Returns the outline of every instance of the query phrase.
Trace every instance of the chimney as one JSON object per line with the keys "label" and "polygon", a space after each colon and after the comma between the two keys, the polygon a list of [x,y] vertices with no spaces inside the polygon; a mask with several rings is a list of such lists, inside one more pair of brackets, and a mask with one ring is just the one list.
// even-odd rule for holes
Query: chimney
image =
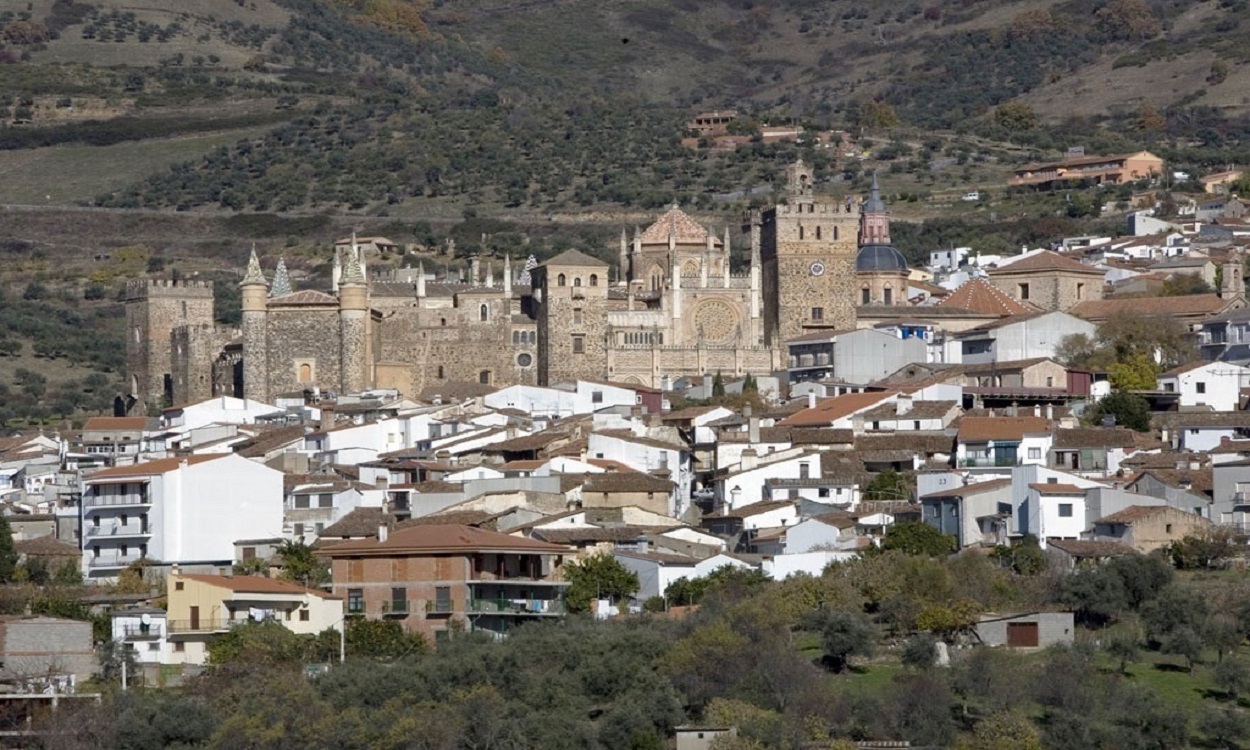
{"label": "chimney", "polygon": [[378,541],[381,543],[388,541],[389,528],[385,521],[384,521],[379,524],[377,534]]}
{"label": "chimney", "polygon": [[741,453],[740,462],[740,470],[747,471],[756,468],[758,464],[758,454],[754,448],[749,447]]}
{"label": "chimney", "polygon": [[1018,416],[1018,406],[1017,402],[1012,402],[1008,410],[1008,416],[1014,418]]}
{"label": "chimney", "polygon": [[815,391],[810,391],[807,395],[807,408],[814,408],[816,405],[817,399]]}
{"label": "chimney", "polygon": [[749,443],[752,445],[756,445],[760,443],[760,418],[751,415],[748,420],[749,432]]}
{"label": "chimney", "polygon": [[1053,404],[1046,404],[1046,410],[1045,415],[1048,420],[1054,420],[1054,408]]}
{"label": "chimney", "polygon": [[896,415],[901,416],[911,413],[913,406],[913,397],[909,394],[899,394],[896,399]]}
{"label": "chimney", "polygon": [[1041,417],[1041,407],[1038,403],[1033,406],[1034,417]]}

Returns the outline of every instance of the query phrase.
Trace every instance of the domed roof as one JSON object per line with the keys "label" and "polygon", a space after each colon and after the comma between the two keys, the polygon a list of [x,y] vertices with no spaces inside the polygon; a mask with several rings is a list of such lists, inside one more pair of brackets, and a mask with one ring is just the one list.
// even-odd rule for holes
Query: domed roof
{"label": "domed roof", "polygon": [[857,255],[856,264],[857,271],[905,271],[909,268],[906,259],[897,249],[890,245],[878,244],[870,244],[862,246]]}

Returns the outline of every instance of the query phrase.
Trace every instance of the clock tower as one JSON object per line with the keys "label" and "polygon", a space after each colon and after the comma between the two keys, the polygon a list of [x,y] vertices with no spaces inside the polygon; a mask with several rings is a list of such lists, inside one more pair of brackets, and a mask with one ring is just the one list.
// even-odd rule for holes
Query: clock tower
{"label": "clock tower", "polygon": [[860,220],[860,205],[852,197],[841,200],[814,196],[812,170],[800,160],[786,170],[786,202],[751,216],[752,251],[758,246],[761,261],[766,343],[777,347],[811,329],[854,329],[856,322],[855,302],[857,237]]}

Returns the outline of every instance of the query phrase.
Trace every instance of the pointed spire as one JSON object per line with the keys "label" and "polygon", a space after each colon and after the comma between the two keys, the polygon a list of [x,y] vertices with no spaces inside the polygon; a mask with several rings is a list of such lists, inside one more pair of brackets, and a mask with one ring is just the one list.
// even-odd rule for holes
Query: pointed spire
{"label": "pointed spire", "polygon": [[531,272],[539,265],[535,256],[532,253],[527,259],[518,278],[517,283],[523,286],[532,286],[532,281]]}
{"label": "pointed spire", "polygon": [[511,297],[513,280],[512,275],[512,271],[510,259],[510,255],[506,254],[504,257],[503,272],[503,289],[506,296]]}
{"label": "pointed spire", "polygon": [[360,263],[359,257],[355,251],[355,239],[353,233],[353,250],[347,253],[346,261],[343,265],[343,269],[340,284],[357,284],[364,285],[366,281]]}
{"label": "pointed spire", "polygon": [[266,281],[262,271],[256,251],[255,244],[253,244],[246,272],[239,286],[244,286],[257,285],[266,286]]}
{"label": "pointed spire", "polygon": [[883,214],[888,210],[880,196],[880,190],[877,173],[874,169],[869,199],[862,208],[863,213],[874,213]]}
{"label": "pointed spire", "polygon": [[277,265],[269,293],[269,297],[279,297],[288,295],[293,293],[288,271],[283,257],[280,259]]}

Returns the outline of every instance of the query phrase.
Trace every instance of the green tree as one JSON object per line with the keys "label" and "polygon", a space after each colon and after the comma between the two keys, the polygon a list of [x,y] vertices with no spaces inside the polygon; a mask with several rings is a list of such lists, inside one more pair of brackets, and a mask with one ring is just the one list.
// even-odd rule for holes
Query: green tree
{"label": "green tree", "polygon": [[592,600],[605,599],[617,602],[640,590],[640,582],[637,574],[629,570],[609,554],[596,554],[578,561],[570,563],[565,567],[565,575],[569,582],[565,600],[570,611],[584,612],[590,609]]}
{"label": "green tree", "polygon": [[810,619],[809,626],[814,623],[819,629],[825,661],[834,672],[843,672],[849,665],[850,658],[854,656],[871,656],[874,651],[878,635],[877,629],[864,615],[854,612],[834,610],[817,610]]}
{"label": "green tree", "polygon": [[1152,358],[1145,354],[1136,354],[1127,360],[1114,363],[1109,369],[1109,379],[1113,389],[1120,391],[1143,390],[1152,390],[1156,388],[1158,383],[1158,367]]}
{"label": "green tree", "polygon": [[957,543],[953,536],[943,534],[934,527],[921,521],[907,521],[889,526],[880,549],[885,550],[899,550],[910,555],[933,557],[945,556],[956,551]]}
{"label": "green tree", "polygon": [[312,548],[300,541],[288,541],[283,542],[278,551],[282,564],[281,577],[298,583],[309,588],[314,588],[327,584],[331,581],[330,567],[322,558],[318,557]]}
{"label": "green tree", "polygon": [[718,370],[715,375],[713,380],[711,397],[714,399],[724,399],[726,395],[726,392],[724,379],[720,371]]}
{"label": "green tree", "polygon": [[911,485],[906,476],[891,469],[887,469],[874,477],[864,489],[864,500],[908,500],[912,497]]}
{"label": "green tree", "polygon": [[1140,647],[1138,636],[1132,632],[1123,632],[1106,640],[1105,649],[1108,655],[1118,663],[1120,674],[1127,674],[1128,665],[1138,659]]}
{"label": "green tree", "polygon": [[1160,291],[1160,296],[1180,296],[1215,293],[1215,289],[1197,274],[1178,274],[1164,281]]}
{"label": "green tree", "polygon": [[310,661],[313,654],[313,638],[295,633],[280,623],[269,621],[257,622],[247,622],[234,626],[226,633],[216,636],[208,645],[209,663],[215,665],[235,664],[245,666],[284,664],[297,664]]}
{"label": "green tree", "polygon": [[903,665],[916,669],[927,669],[933,666],[937,657],[937,638],[929,633],[919,633],[908,639],[900,657]]}
{"label": "green tree", "polygon": [[1035,127],[1037,123],[1036,113],[1026,102],[1008,102],[998,106],[995,110],[994,117],[996,124],[1010,131],[1018,131],[1029,130]]}
{"label": "green tree", "polygon": [[1225,693],[1232,702],[1236,703],[1240,695],[1244,694],[1250,687],[1250,666],[1242,659],[1229,658],[1220,661],[1212,671],[1211,678],[1216,687]]}
{"label": "green tree", "polygon": [[1101,399],[1085,412],[1085,422],[1096,425],[1100,424],[1106,416],[1114,416],[1116,425],[1143,432],[1150,430],[1150,411],[1148,402],[1139,395],[1123,392],[1114,392]]}
{"label": "green tree", "polygon": [[11,527],[6,517],[0,514],[0,582],[8,583],[13,581],[17,569],[18,553],[15,547]]}
{"label": "green tree", "polygon": [[1006,711],[990,715],[976,724],[971,739],[959,745],[960,750],[1042,750],[1043,745],[1040,734],[1028,717],[1017,711]]}

